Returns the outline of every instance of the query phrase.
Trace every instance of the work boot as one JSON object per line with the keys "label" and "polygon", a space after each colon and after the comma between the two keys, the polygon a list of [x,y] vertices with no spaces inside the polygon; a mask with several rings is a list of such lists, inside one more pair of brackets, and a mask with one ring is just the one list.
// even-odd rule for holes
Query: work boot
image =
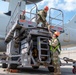
{"label": "work boot", "polygon": [[50,73],[50,75],[54,75],[54,73]]}
{"label": "work boot", "polygon": [[61,75],[61,73],[60,73],[56,72],[58,73],[53,73],[53,75]]}

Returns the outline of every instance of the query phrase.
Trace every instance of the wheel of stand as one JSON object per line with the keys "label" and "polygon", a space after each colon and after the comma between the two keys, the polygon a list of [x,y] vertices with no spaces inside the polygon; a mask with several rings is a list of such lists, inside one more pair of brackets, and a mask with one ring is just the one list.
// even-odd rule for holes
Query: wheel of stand
{"label": "wheel of stand", "polygon": [[3,63],[2,66],[2,68],[7,68],[7,64],[5,63]]}
{"label": "wheel of stand", "polygon": [[54,67],[48,67],[49,72],[54,72]]}
{"label": "wheel of stand", "polygon": [[[7,64],[6,63],[2,63],[2,68],[7,68]],[[2,58],[2,60],[6,61],[6,58]]]}
{"label": "wheel of stand", "polygon": [[33,69],[38,69],[40,67],[38,66],[32,66]]}
{"label": "wheel of stand", "polygon": [[72,70],[73,74],[76,74],[76,69],[74,67]]}

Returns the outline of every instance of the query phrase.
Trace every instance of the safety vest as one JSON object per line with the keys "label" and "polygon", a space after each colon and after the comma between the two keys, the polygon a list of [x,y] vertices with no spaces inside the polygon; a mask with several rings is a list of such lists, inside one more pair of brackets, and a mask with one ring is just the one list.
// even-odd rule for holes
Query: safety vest
{"label": "safety vest", "polygon": [[[50,45],[50,49],[52,52],[56,52],[56,49],[60,55],[61,50],[61,46],[59,40],[57,38],[58,42],[58,45],[55,47],[54,47]],[[54,38],[54,40],[55,40],[55,39]]]}

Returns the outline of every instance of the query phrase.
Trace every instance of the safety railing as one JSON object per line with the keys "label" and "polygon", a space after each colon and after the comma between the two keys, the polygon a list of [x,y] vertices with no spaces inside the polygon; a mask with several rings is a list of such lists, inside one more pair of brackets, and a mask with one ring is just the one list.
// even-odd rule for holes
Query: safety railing
{"label": "safety railing", "polygon": [[[22,11],[20,9],[21,2],[22,1],[18,2],[15,8],[9,21],[6,28],[6,36],[7,34],[12,27],[17,21],[18,19],[19,21],[19,17]],[[30,16],[28,19],[29,19],[31,23],[32,19],[38,20],[37,19],[37,14],[36,16],[37,10],[38,12],[37,5],[36,4],[30,1],[26,1],[25,3],[31,3],[35,5],[30,11],[31,12],[26,11],[25,15],[25,19],[27,16],[26,13],[30,14]],[[36,10],[36,13],[32,13],[32,11],[35,7],[36,8],[35,12]],[[35,17],[31,17],[33,14],[34,16]],[[20,10],[17,10],[18,9]],[[25,8],[25,10],[26,10],[26,9]],[[15,14],[15,12],[16,12],[16,13]],[[26,19],[26,20],[27,20],[27,19]]]}
{"label": "safety railing", "polygon": [[[36,23],[37,19],[37,15],[38,9],[36,3],[30,2],[32,1],[27,1],[27,3],[31,3],[34,4],[34,7],[31,8],[30,12],[28,12],[30,15],[30,21],[36,20],[35,21]],[[35,12],[32,11],[35,10]],[[33,14],[33,18],[32,16]]]}
{"label": "safety railing", "polygon": [[59,31],[62,31],[63,33],[64,29],[64,17],[63,12],[59,9],[54,8],[50,8],[49,13],[49,23],[52,27],[53,30],[54,28]]}

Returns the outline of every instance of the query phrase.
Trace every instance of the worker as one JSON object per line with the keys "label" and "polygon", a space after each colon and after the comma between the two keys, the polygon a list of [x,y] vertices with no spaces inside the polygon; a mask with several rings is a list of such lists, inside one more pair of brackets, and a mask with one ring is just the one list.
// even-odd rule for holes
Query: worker
{"label": "worker", "polygon": [[55,32],[54,33],[51,40],[49,40],[50,49],[52,53],[52,63],[54,67],[54,71],[53,75],[61,75],[60,66],[59,60],[59,56],[58,56],[60,53],[59,47],[61,49],[59,46],[60,46],[60,41],[59,43],[58,37],[60,34],[61,33],[57,31]]}
{"label": "worker", "polygon": [[38,14],[37,19],[37,23],[38,25],[41,21],[42,23],[42,27],[47,27],[47,23],[48,24],[46,20],[48,10],[49,10],[48,6],[45,6],[43,10],[39,10],[37,14]]}
{"label": "worker", "polygon": [[20,15],[20,19],[25,20],[25,11],[24,9]]}

